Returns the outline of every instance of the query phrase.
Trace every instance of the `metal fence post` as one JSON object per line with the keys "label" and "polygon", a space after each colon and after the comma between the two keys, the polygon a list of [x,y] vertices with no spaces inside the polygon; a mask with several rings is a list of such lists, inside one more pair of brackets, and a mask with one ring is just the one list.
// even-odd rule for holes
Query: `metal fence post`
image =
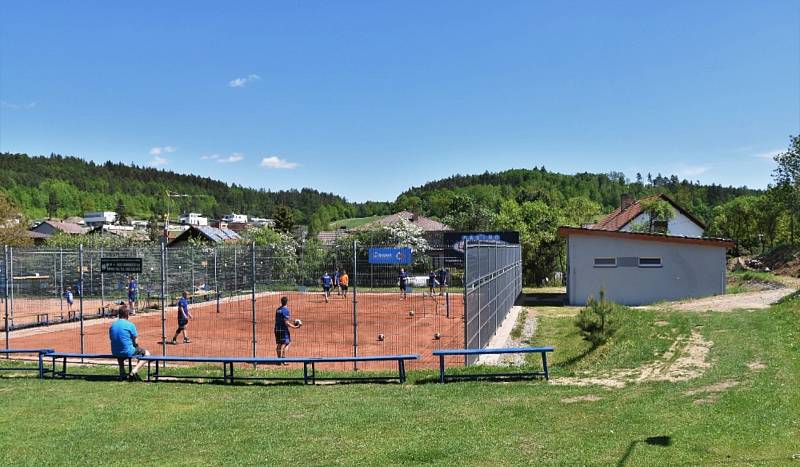
{"label": "metal fence post", "polygon": [[220,298],[218,281],[217,268],[217,260],[218,248],[214,247],[214,258],[213,256],[214,263],[214,281],[215,285],[216,303],[216,312],[219,313],[220,311]]}
{"label": "metal fence post", "polygon": [[[494,277],[492,278],[495,293],[492,299],[493,303],[494,325],[494,334],[496,334],[498,327],[499,323],[498,316],[498,301],[497,294],[499,290],[498,285],[498,278]],[[497,244],[495,241],[493,250],[494,254],[493,266],[495,272],[498,268],[497,257]]]}
{"label": "metal fence post", "polygon": [[[102,271],[102,266],[101,269],[100,277],[101,281],[101,307],[105,306],[104,282],[104,274]],[[101,261],[104,254],[104,250],[101,246],[100,253]]]}
{"label": "metal fence post", "polygon": [[4,245],[4,272],[3,270],[4,278],[4,308],[5,306],[4,316],[5,348],[9,349],[9,287],[10,283],[9,272],[9,251],[10,247]]}
{"label": "metal fence post", "polygon": [[[469,316],[468,312],[469,308],[468,303],[468,283],[469,277],[468,273],[469,255],[468,257],[469,246],[468,241],[464,240],[465,247],[464,250],[464,268],[463,283],[464,291],[463,289],[464,298],[463,296],[464,310],[464,349],[468,348],[468,328]],[[465,354],[464,361],[466,367],[468,364],[468,358]]]}
{"label": "metal fence post", "polygon": [[195,290],[195,286],[194,265],[194,253],[195,247],[190,245],[190,278],[191,286],[189,289],[192,298],[191,300],[193,304],[193,299]]}
{"label": "metal fence post", "polygon": [[162,355],[166,356],[166,277],[166,260],[165,256],[166,252],[165,245],[162,241],[160,252],[160,272],[161,294],[160,300],[161,302],[161,322],[162,344]]}
{"label": "metal fence post", "polygon": [[59,273],[60,279],[59,277],[60,284],[59,295],[60,307],[63,316],[63,300],[64,294],[63,269],[63,247],[59,247]]}
{"label": "metal fence post", "polygon": [[14,323],[14,280],[13,255],[14,251],[13,247],[9,247],[9,251],[8,274],[9,275],[8,279],[10,282],[10,293],[8,298],[10,311],[10,321],[9,326],[13,327]]}
{"label": "metal fence post", "polygon": [[234,255],[233,261],[234,281],[234,289],[233,289],[237,295],[239,290],[238,287],[238,278],[237,257],[237,253],[238,247],[234,247],[233,251]]}
{"label": "metal fence post", "polygon": [[[354,348],[353,351],[353,356],[358,357],[358,337],[357,300],[357,286],[358,282],[357,259],[357,241],[353,240],[353,274],[354,278],[353,285],[353,338],[353,343]],[[357,362],[353,361],[354,371],[358,370]]]}
{"label": "metal fence post", "polygon": [[84,302],[83,297],[85,292],[84,281],[84,249],[83,244],[79,244],[79,277],[78,288],[80,303],[79,301],[80,324],[80,352],[84,354],[84,333],[83,302]]}
{"label": "metal fence post", "polygon": [[256,326],[256,261],[255,242],[251,242],[251,261],[252,289],[251,295],[252,299],[252,355],[255,359],[257,351]]}

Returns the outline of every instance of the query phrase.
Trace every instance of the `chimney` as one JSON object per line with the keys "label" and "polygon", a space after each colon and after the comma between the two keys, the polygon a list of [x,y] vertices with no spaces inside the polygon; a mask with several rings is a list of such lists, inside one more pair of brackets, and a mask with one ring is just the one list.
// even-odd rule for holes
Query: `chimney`
{"label": "chimney", "polygon": [[620,197],[620,210],[623,211],[630,207],[634,202],[634,200],[633,196],[629,193],[623,193]]}

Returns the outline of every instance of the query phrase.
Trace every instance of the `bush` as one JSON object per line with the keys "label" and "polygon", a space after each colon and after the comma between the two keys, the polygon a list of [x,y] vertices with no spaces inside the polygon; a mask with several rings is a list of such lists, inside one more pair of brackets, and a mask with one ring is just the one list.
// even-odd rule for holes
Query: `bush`
{"label": "bush", "polygon": [[599,300],[595,300],[594,297],[590,297],[585,308],[580,311],[576,319],[575,324],[579,330],[584,339],[596,347],[602,344],[613,334],[616,329],[615,315],[620,306],[616,303],[605,300],[605,294],[604,290],[600,290],[599,295]]}

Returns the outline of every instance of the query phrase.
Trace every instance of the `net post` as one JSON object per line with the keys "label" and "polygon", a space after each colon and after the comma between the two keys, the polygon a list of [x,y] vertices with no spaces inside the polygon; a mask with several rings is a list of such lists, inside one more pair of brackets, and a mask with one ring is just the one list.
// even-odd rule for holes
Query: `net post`
{"label": "net post", "polygon": [[166,281],[166,257],[165,259],[166,249],[164,242],[160,243],[160,265],[161,303],[161,323],[162,345],[162,356],[166,356]]}
{"label": "net post", "polygon": [[256,261],[255,242],[251,242],[251,265],[252,287],[251,293],[252,311],[252,354],[253,358],[256,358],[257,349],[256,328]]}
{"label": "net post", "polygon": [[[358,357],[358,336],[357,332],[358,328],[357,309],[357,290],[358,282],[357,259],[357,241],[353,240],[353,278],[354,276],[353,285],[353,325],[353,356]],[[353,362],[354,371],[358,371],[358,366],[356,361]]]}
{"label": "net post", "polygon": [[84,287],[84,249],[83,244],[79,244],[79,274],[78,289],[79,295],[80,333],[80,350],[83,355],[84,352],[84,333],[83,302],[84,302],[83,297],[85,292]]}
{"label": "net post", "polygon": [[4,277],[4,322],[5,344],[5,348],[9,350],[9,281],[11,280],[9,277],[9,251],[10,247],[4,244],[4,269],[3,273]]}

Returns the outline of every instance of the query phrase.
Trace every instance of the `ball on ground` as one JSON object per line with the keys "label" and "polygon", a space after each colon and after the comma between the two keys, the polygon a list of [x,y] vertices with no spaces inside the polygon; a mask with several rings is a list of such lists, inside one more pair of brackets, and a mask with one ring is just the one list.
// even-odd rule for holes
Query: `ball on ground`
{"label": "ball on ground", "polygon": [[441,338],[441,334],[437,332],[437,333],[434,334],[434,338],[435,340],[439,340]]}
{"label": "ball on ground", "polygon": [[299,319],[295,319],[294,322],[295,325],[298,326],[302,326],[302,321]]}
{"label": "ball on ground", "polygon": [[378,334],[378,341],[384,341],[385,337],[384,334]]}
{"label": "ball on ground", "polygon": [[409,316],[412,317],[416,314],[415,313],[412,309],[410,312],[409,310]]}

